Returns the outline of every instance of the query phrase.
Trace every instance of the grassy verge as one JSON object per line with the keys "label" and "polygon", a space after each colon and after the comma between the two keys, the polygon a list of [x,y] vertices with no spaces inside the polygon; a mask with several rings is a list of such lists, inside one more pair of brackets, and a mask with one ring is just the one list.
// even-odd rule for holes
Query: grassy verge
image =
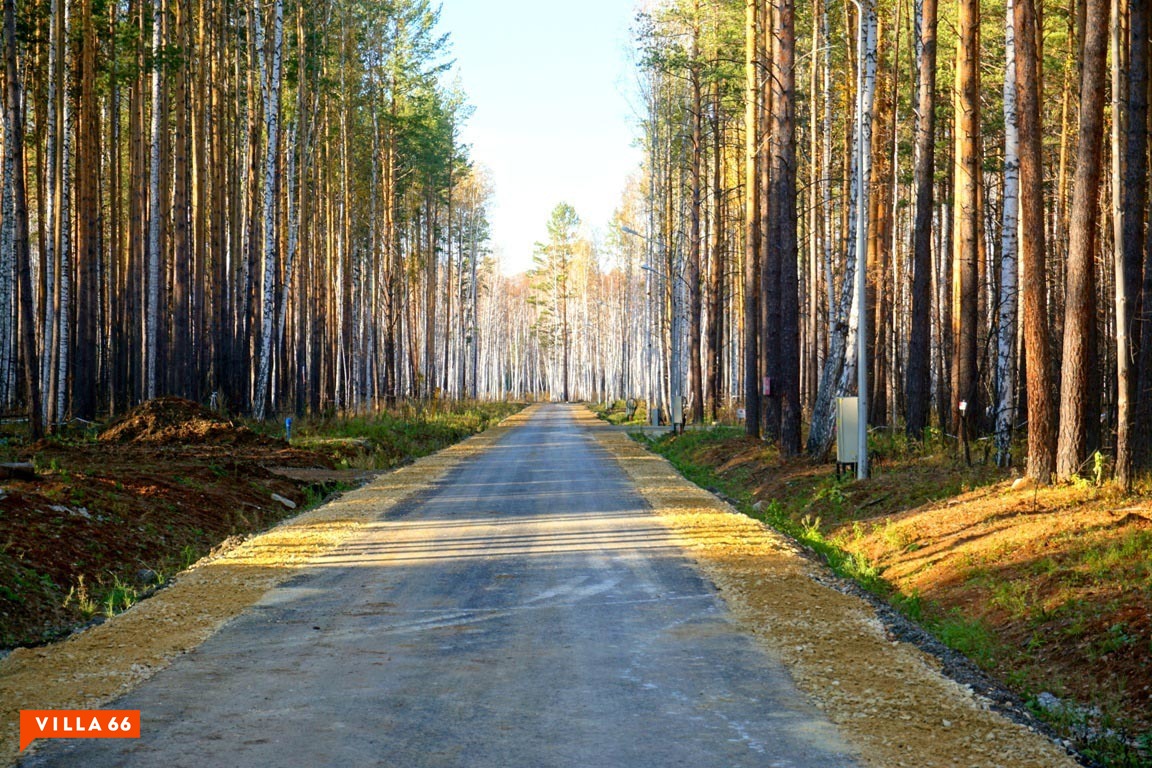
{"label": "grassy verge", "polygon": [[633,408],[628,408],[628,401],[620,400],[604,403],[600,403],[590,406],[591,410],[600,418],[610,424],[618,426],[640,426],[648,424],[648,412],[646,400],[632,400]]}
{"label": "grassy verge", "polygon": [[[412,401],[369,415],[302,418],[294,422],[291,442],[294,447],[329,452],[342,468],[369,470],[388,469],[430,454],[486,429],[523,408],[522,403],[471,401]],[[283,435],[282,426],[254,425],[267,434]]]}
{"label": "grassy verge", "polygon": [[1152,506],[1146,496],[1122,497],[1090,481],[1060,488],[1013,491],[1009,475],[988,465],[964,466],[940,442],[909,446],[898,436],[874,435],[875,477],[862,483],[836,478],[831,468],[800,460],[783,461],[772,446],[745,437],[740,429],[718,428],[651,440],[639,437],[695,483],[727,497],[744,513],[768,523],[818,553],[840,575],[857,581],[1009,686],[1096,764],[1109,767],[1150,766],[1152,684],[1150,606],[1152,602]]}

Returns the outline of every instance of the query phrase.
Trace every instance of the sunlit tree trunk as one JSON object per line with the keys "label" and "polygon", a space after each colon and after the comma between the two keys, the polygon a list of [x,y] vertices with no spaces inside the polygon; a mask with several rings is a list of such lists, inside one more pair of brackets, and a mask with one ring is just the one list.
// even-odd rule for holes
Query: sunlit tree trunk
{"label": "sunlit tree trunk", "polygon": [[713,111],[712,131],[713,147],[712,188],[715,199],[713,221],[709,284],[710,297],[708,323],[707,374],[708,383],[707,393],[712,421],[718,421],[721,395],[721,376],[724,304],[724,272],[726,265],[724,256],[726,231],[725,222],[728,214],[725,204],[723,126],[720,85],[718,78],[714,83],[712,91]]}
{"label": "sunlit tree trunk", "polygon": [[1003,204],[1001,227],[1001,270],[999,302],[997,366],[997,399],[996,426],[997,462],[1001,467],[1010,464],[1013,422],[1015,411],[1016,339],[1017,323],[1017,268],[1019,177],[1019,142],[1017,121],[1015,28],[1013,0],[1008,0],[1006,7],[1006,65],[1003,89],[1003,106],[1005,125],[1005,138]]}
{"label": "sunlit tree trunk", "polygon": [[688,398],[690,402],[692,423],[699,424],[703,422],[704,413],[702,364],[701,359],[702,317],[701,265],[702,249],[701,223],[702,215],[702,161],[704,148],[703,129],[703,109],[702,60],[700,50],[700,25],[699,0],[694,5],[692,25],[692,48],[689,69],[691,96],[690,118],[691,122],[689,224],[687,266],[688,320]]}
{"label": "sunlit tree trunk", "polygon": [[42,346],[40,364],[41,402],[44,421],[49,432],[54,428],[56,399],[53,383],[55,372],[51,363],[58,356],[59,348],[56,334],[60,324],[57,315],[57,281],[59,273],[59,241],[62,235],[62,207],[60,194],[65,176],[63,169],[63,114],[66,91],[64,79],[66,51],[64,0],[54,0],[50,5],[46,113],[47,122],[44,141],[46,158],[43,183],[43,199],[41,279],[43,290],[41,317]]}
{"label": "sunlit tree trunk", "polygon": [[760,87],[757,61],[761,34],[759,0],[746,0],[745,41],[745,156],[744,161],[745,199],[744,307],[743,324],[745,426],[748,436],[760,437],[760,398],[758,341],[759,337],[760,231],[759,208],[759,95]]}
{"label": "sunlit tree trunk", "polygon": [[[100,111],[97,93],[97,37],[92,0],[80,0],[81,28],[79,81],[80,94],[77,124],[78,151],[76,157],[76,176],[78,185],[75,312],[76,339],[72,394],[73,416],[89,421],[96,418],[101,375],[99,350],[101,345],[100,300],[102,245],[100,183],[102,164]],[[61,405],[68,380],[71,345],[66,322],[61,326],[60,341],[61,354],[57,367]],[[62,317],[69,317],[67,297],[71,294],[66,268],[61,275]],[[58,412],[63,414],[64,408],[58,404]]]}
{"label": "sunlit tree trunk", "polygon": [[1079,125],[1080,141],[1078,146],[1070,223],[1059,427],[1056,470],[1058,479],[1069,480],[1077,474],[1086,460],[1090,389],[1097,372],[1093,370],[1096,359],[1095,319],[1096,301],[1095,251],[1098,221],[1098,206],[1103,130],[1103,110],[1107,75],[1106,58],[1110,10],[1108,0],[1087,0]]}
{"label": "sunlit tree trunk", "polygon": [[[953,428],[958,433],[976,423],[980,410],[978,384],[978,334],[980,229],[978,148],[980,144],[980,81],[979,72],[980,52],[980,9],[978,0],[959,0],[958,31],[954,109],[954,147],[952,327],[953,342],[952,389],[956,403],[951,404]],[[962,415],[959,403],[967,403]]]}

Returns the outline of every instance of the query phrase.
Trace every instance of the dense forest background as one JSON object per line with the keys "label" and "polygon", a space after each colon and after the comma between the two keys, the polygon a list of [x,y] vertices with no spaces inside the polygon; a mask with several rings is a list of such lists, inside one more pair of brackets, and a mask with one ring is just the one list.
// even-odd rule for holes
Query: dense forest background
{"label": "dense forest background", "polygon": [[559,200],[526,275],[503,275],[490,251],[486,211],[492,187],[459,138],[470,107],[449,78],[450,49],[428,0],[225,1],[221,0],[6,0],[4,7],[3,176],[0,216],[0,405],[29,413],[34,433],[108,416],[158,394],[178,394],[250,415],[371,411],[407,397],[634,399],[663,409],[682,394],[689,423],[731,419],[744,409],[748,432],[778,442],[785,453],[828,453],[836,398],[858,389],[857,338],[864,338],[869,421],[922,437],[927,430],[968,437],[992,434],[998,460],[1020,464],[1036,479],[1069,478],[1107,457],[1122,484],[1152,459],[1152,253],[1147,226],[1149,10],[1147,0],[956,0],[820,0],[797,8],[791,0],[665,0],[642,5],[634,28],[643,166],[635,171],[613,220],[594,228]]}
{"label": "dense forest background", "polygon": [[784,453],[825,456],[832,442],[835,398],[858,391],[858,339],[863,338],[868,421],[921,439],[927,431],[965,438],[990,436],[989,452],[1042,481],[1112,468],[1123,486],[1152,458],[1152,264],[1148,236],[1148,4],[1139,0],[989,1],[871,0],[859,3],[818,0],[812,4],[673,0],[653,4],[637,18],[636,40],[647,118],[643,125],[648,164],[623,212],[643,241],[645,273],[669,277],[647,285],[666,347],[644,385],[651,402],[669,402],[668,368],[683,370],[688,422],[713,420],[731,403],[748,406],[747,432],[778,442]]}

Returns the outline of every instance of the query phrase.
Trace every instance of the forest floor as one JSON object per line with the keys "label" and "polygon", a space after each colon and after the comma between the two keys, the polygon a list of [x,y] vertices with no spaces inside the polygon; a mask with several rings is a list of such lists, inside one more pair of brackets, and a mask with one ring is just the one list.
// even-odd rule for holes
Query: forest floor
{"label": "forest floor", "polygon": [[318,504],[332,494],[358,486],[384,469],[404,464],[486,428],[520,406],[497,404],[451,409],[435,406],[359,419],[333,419],[299,424],[291,442],[226,419],[186,399],[165,398],[144,404],[103,430],[68,438],[56,437],[22,446],[17,435],[0,440],[4,460],[32,462],[36,479],[8,479],[0,488],[0,649],[45,643],[116,614],[165,585],[175,575],[207,555],[219,556],[253,535]]}
{"label": "forest floor", "polygon": [[1019,697],[1020,702],[1078,748],[1088,761],[1105,766],[1152,766],[1152,493],[1123,494],[1089,481],[1049,488],[1013,488],[1014,476],[985,463],[968,467],[941,444],[911,447],[898,438],[874,436],[873,478],[863,482],[836,478],[832,466],[803,459],[782,461],[775,449],[743,435],[743,430],[723,427],[643,442],[672,461],[688,478],[804,544],[842,576],[850,578],[968,658]]}

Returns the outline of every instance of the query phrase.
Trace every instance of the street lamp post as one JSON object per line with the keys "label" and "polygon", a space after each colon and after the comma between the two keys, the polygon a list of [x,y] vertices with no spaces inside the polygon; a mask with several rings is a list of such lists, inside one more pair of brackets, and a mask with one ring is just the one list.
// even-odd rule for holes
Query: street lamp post
{"label": "street lamp post", "polygon": [[[648,264],[642,264],[641,268],[671,288],[671,337],[669,362],[670,422],[674,430],[679,430],[683,424],[683,406],[681,372],[680,340],[682,325],[681,311],[683,303],[680,299],[680,283],[685,279],[676,273],[673,279]],[[621,226],[621,232],[641,238],[655,244],[666,252],[666,247],[662,240],[651,238],[627,226]]]}

